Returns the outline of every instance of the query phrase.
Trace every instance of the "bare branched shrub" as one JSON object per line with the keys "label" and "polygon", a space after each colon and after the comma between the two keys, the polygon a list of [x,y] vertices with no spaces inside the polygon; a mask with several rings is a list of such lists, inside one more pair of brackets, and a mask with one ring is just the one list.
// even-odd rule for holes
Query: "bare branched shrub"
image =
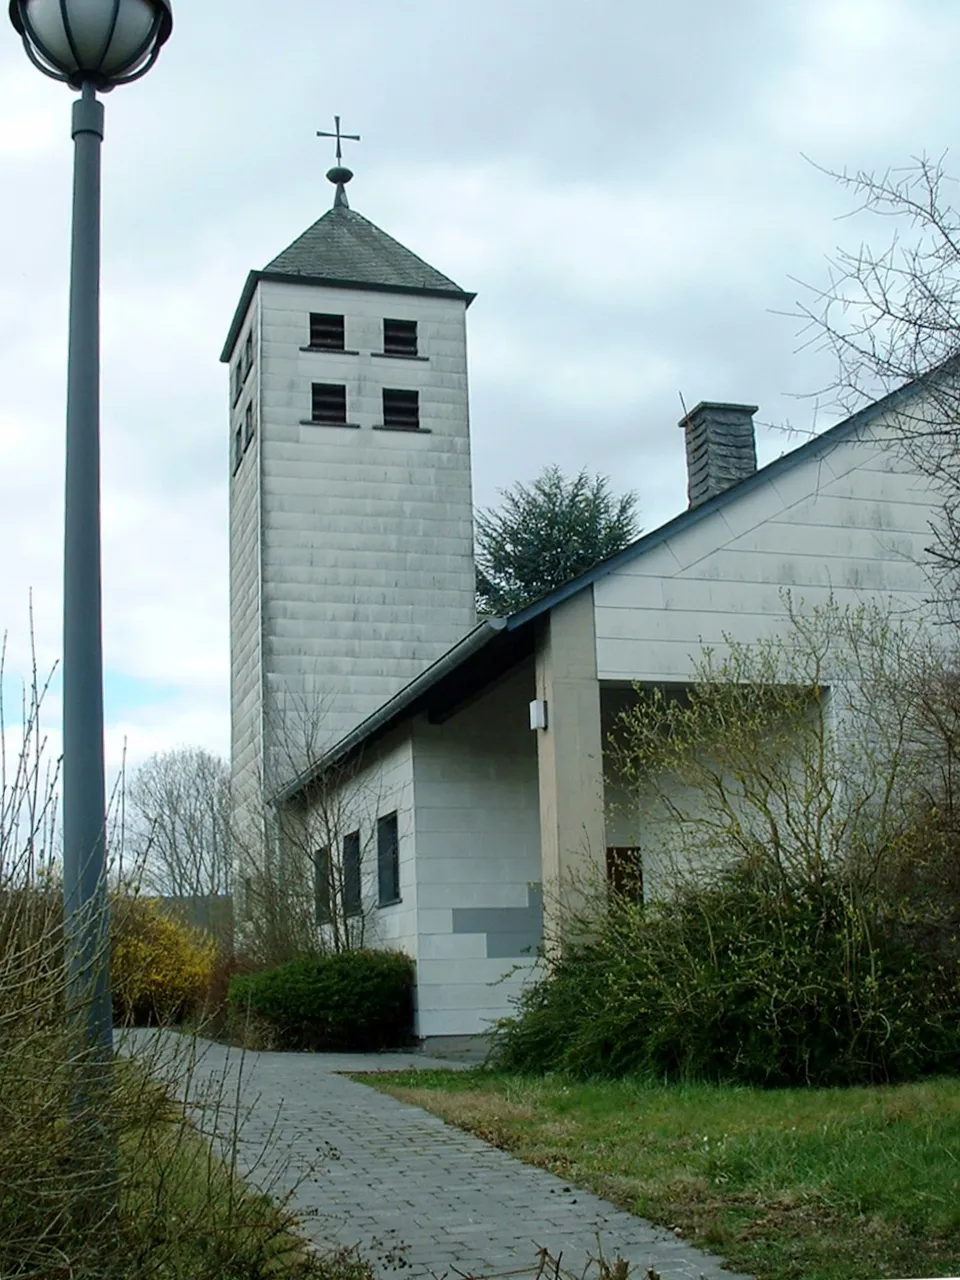
{"label": "bare branched shrub", "polygon": [[960,416],[960,215],[954,207],[952,185],[941,160],[921,156],[900,169],[829,173],[856,201],[853,212],[872,214],[883,227],[883,243],[877,250],[865,242],[852,249],[839,249],[829,263],[826,284],[807,286],[797,310],[807,342],[831,351],[836,359],[836,374],[828,387],[817,393],[850,413],[861,409],[881,395],[916,386],[920,394],[894,397],[886,416],[888,439],[917,473],[930,479],[940,506],[931,531],[930,549],[938,598],[949,621],[960,622],[960,453],[957,428]]}
{"label": "bare branched shrub", "polygon": [[784,637],[705,653],[694,682],[682,689],[638,689],[636,704],[623,715],[614,749],[620,789],[632,795],[643,859],[644,900],[597,885],[587,911],[544,979],[523,994],[518,1018],[502,1026],[497,1051],[501,1065],[528,1070],[566,1069],[585,1075],[633,1071],[772,1084],[804,1082],[835,1084],[909,1078],[954,1066],[960,1047],[960,850],[954,822],[953,761],[960,716],[943,650],[918,626],[873,605],[851,610],[832,605],[807,612],[789,603],[792,624]]}
{"label": "bare branched shrub", "polygon": [[[241,1179],[238,1152],[243,1115],[238,1094],[223,1075],[196,1089],[196,1041],[178,1036],[178,1055],[160,1053],[166,1032],[138,1042],[136,1060],[120,1057],[105,1070],[92,1071],[89,1056],[68,1032],[60,854],[57,827],[57,761],[50,758],[40,716],[44,689],[34,668],[25,690],[19,723],[12,725],[1,700],[5,686],[0,660],[0,1275],[7,1280],[70,1280],[219,1280],[232,1275],[252,1280],[280,1273],[298,1280],[369,1280],[370,1269],[352,1253],[321,1258],[307,1249],[286,1212],[266,1194],[279,1184],[259,1175],[256,1193]],[[118,830],[111,840],[114,856],[120,854]],[[226,1111],[233,1123],[218,1123]],[[107,963],[106,951],[93,962]],[[249,1156],[242,1172],[251,1173]]]}
{"label": "bare branched shrub", "polygon": [[[372,929],[370,884],[375,864],[375,826],[382,796],[379,783],[366,778],[360,761],[333,762],[319,769],[327,743],[322,703],[315,706],[290,695],[271,704],[270,722],[271,762],[256,783],[257,803],[247,806],[248,821],[234,826],[233,836],[241,902],[239,931],[245,956],[264,968],[305,956],[362,949],[371,942]],[[290,795],[290,782],[310,778],[300,793]]]}

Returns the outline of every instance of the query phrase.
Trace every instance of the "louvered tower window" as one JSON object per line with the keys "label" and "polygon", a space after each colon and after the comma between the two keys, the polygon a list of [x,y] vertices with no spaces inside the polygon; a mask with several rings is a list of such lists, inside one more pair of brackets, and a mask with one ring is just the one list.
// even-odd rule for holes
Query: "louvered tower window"
{"label": "louvered tower window", "polygon": [[397,429],[418,430],[420,425],[419,414],[419,395],[417,391],[384,388],[382,393],[383,401],[383,425]]}
{"label": "louvered tower window", "polygon": [[385,354],[401,356],[416,356],[418,352],[417,322],[413,321],[393,319],[383,319],[384,342],[383,349]]}
{"label": "louvered tower window", "polygon": [[310,340],[309,344],[311,348],[335,350],[344,350],[345,344],[345,338],[344,315],[310,313]]}
{"label": "louvered tower window", "polygon": [[316,423],[329,424],[345,424],[347,420],[346,415],[346,387],[343,385],[312,383],[312,407],[311,420]]}

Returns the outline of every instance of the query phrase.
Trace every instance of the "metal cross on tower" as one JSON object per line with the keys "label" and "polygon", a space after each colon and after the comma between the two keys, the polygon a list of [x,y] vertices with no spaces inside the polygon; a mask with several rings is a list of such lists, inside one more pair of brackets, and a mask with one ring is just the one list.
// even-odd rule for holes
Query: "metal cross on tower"
{"label": "metal cross on tower", "polygon": [[340,116],[336,114],[334,118],[335,124],[335,132],[321,131],[317,131],[317,137],[323,137],[336,138],[336,156],[337,164],[340,165],[342,161],[342,154],[341,143],[343,139],[349,140],[360,141],[360,135],[354,135],[342,134],[340,126]]}

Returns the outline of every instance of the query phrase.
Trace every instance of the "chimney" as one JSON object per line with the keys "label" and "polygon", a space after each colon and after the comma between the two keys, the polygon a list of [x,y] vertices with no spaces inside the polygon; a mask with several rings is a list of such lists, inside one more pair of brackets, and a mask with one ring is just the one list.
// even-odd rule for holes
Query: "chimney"
{"label": "chimney", "polygon": [[756,472],[757,468],[753,418],[758,406],[712,402],[701,402],[677,424],[685,430],[689,508],[693,509]]}

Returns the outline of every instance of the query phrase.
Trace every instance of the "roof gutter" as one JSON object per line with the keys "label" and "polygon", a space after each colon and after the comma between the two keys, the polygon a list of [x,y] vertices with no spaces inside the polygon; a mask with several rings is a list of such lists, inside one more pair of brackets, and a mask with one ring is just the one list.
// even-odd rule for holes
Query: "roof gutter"
{"label": "roof gutter", "polygon": [[451,649],[397,693],[285,787],[273,795],[271,803],[280,804],[295,798],[328,769],[340,762],[362,744],[397,718],[419,698],[487,644],[508,626],[503,618],[488,618],[479,624]]}

